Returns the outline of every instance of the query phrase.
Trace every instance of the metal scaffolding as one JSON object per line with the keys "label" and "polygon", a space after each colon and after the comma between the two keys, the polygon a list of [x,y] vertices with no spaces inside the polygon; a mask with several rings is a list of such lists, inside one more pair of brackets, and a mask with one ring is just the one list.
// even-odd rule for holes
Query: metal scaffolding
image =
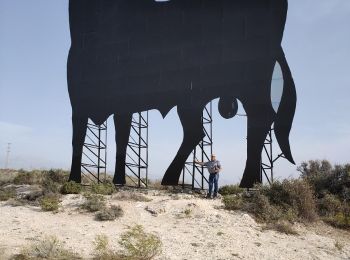
{"label": "metal scaffolding", "polygon": [[127,150],[126,162],[125,163],[126,169],[127,185],[138,187],[148,187],[148,111],[144,112],[135,113],[132,118],[130,135]]}
{"label": "metal scaffolding", "polygon": [[96,125],[89,120],[87,126],[87,130],[84,144],[83,148],[83,152],[81,165],[81,169],[83,177],[85,177],[85,181],[83,178],[83,182],[96,183],[104,182],[106,178],[106,170],[107,148],[107,121],[101,125]]}
{"label": "metal scaffolding", "polygon": [[281,158],[285,158],[283,154],[284,153],[279,153],[275,158],[273,151],[274,151],[273,146],[273,136],[274,130],[272,126],[265,140],[262,153],[261,162],[261,182],[263,181],[263,177],[266,177],[265,178],[269,184],[272,184],[274,180],[274,164],[277,160]]}
{"label": "metal scaffolding", "polygon": [[189,187],[192,189],[197,189],[202,190],[207,189],[208,180],[205,176],[205,167],[194,163],[194,160],[204,161],[208,161],[211,159],[211,155],[213,151],[212,125],[213,121],[212,112],[212,101],[204,108],[202,115],[202,120],[203,130],[205,135],[198,145],[195,148],[192,152],[184,166],[182,174],[182,188]]}

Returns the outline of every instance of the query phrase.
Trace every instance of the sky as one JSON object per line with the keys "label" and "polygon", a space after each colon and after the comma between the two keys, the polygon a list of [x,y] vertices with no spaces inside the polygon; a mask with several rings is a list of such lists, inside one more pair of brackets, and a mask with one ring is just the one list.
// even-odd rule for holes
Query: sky
{"label": "sky", "polygon": [[[9,167],[31,169],[70,168],[71,150],[71,108],[68,95],[66,76],[66,63],[70,42],[67,0],[0,0],[0,168],[5,167],[7,143],[11,143],[11,151],[9,157]],[[294,0],[289,2],[289,9],[283,42],[283,47],[295,80],[298,99],[296,112],[290,138],[292,152],[297,165],[293,165],[282,159],[275,164],[275,176],[280,179],[299,176],[296,168],[301,162],[313,159],[326,159],[336,164],[349,163],[350,131],[350,36],[349,32],[350,20],[350,0]],[[213,129],[214,151],[224,168],[220,178],[222,183],[226,184],[239,182],[244,169],[246,157],[246,118],[237,116],[232,119],[227,120],[220,117],[217,110],[217,100],[213,100]],[[158,111],[149,111],[149,176],[153,179],[160,179],[175,155],[182,140],[182,129],[174,107],[164,120]],[[115,157],[114,128],[111,117],[108,121],[108,171],[113,173]],[[275,72],[277,90],[279,85],[279,71]],[[275,154],[280,153],[277,143],[274,147]],[[241,105],[238,113],[245,114]]]}

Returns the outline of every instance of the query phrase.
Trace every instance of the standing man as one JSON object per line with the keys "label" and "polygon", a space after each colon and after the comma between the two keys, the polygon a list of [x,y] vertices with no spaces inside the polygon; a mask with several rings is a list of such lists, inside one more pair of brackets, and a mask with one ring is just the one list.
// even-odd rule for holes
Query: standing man
{"label": "standing man", "polygon": [[[219,172],[220,172],[222,168],[220,163],[217,159],[216,161],[216,157],[213,153],[211,156],[211,160],[207,162],[200,162],[196,160],[195,159],[194,163],[207,167],[208,170],[210,175],[209,176],[209,191],[207,195],[207,198],[217,198],[218,188]],[[214,184],[214,192],[213,197],[212,196],[212,190]]]}

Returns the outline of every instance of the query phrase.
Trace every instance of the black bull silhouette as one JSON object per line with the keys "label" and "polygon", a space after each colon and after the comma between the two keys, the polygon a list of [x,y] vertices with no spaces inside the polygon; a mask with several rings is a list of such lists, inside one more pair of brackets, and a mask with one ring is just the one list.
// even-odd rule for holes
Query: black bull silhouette
{"label": "black bull silhouette", "polygon": [[[252,187],[255,182],[261,182],[260,171],[261,154],[265,138],[273,122],[277,140],[282,151],[287,159],[294,164],[289,144],[289,134],[294,116],[296,101],[295,85],[281,45],[288,8],[287,0],[174,0],[163,2],[157,2],[153,0],[70,0],[69,7],[71,38],[71,46],[68,59],[68,87],[72,108],[73,138],[73,153],[70,180],[81,182],[81,159],[88,118],[101,125],[110,115],[114,114],[117,150],[114,183],[125,184],[125,157],[133,112],[158,109],[164,117],[175,105],[183,128],[184,137],[176,156],[167,170],[162,181],[162,185],[177,185],[185,161],[204,135],[201,120],[202,111],[206,104],[215,98],[219,98],[219,113],[227,119],[236,115],[237,99],[241,101],[248,117],[247,156],[245,171],[241,183],[241,187]],[[282,98],[277,114],[273,109],[270,98],[272,74],[277,61],[282,69],[284,84]]]}

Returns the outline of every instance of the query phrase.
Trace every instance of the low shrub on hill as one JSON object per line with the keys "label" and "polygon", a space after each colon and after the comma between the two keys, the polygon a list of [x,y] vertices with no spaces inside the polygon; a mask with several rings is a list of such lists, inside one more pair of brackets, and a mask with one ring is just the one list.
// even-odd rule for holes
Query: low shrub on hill
{"label": "low shrub on hill", "polygon": [[13,180],[13,183],[17,185],[26,184],[32,185],[35,184],[41,184],[43,177],[42,171],[37,170],[29,171],[20,170],[17,174]]}
{"label": "low shrub on hill", "polygon": [[103,221],[111,221],[116,219],[122,217],[124,213],[121,207],[119,206],[112,205],[112,206],[108,208],[104,208],[97,212],[95,216],[96,220]]}
{"label": "low shrub on hill", "polygon": [[60,200],[58,196],[55,194],[49,194],[51,195],[46,195],[41,198],[39,202],[40,202],[40,207],[41,205],[42,210],[47,211],[57,211],[59,207]]}
{"label": "low shrub on hill", "polygon": [[223,196],[237,194],[243,193],[244,191],[244,189],[239,187],[239,185],[227,185],[220,187],[218,192]]}
{"label": "low shrub on hill", "polygon": [[0,190],[0,201],[6,201],[12,198],[15,198],[16,196],[16,192],[14,187],[1,187]]}
{"label": "low shrub on hill", "polygon": [[79,194],[82,190],[82,185],[73,181],[68,181],[70,182],[65,182],[61,188],[61,193],[64,194]]}
{"label": "low shrub on hill", "polygon": [[25,260],[48,259],[59,259],[63,260],[67,259],[72,260],[82,259],[78,254],[70,250],[65,248],[61,242],[54,236],[50,236],[45,238],[22,249],[20,253],[12,257],[11,259],[16,260]]}
{"label": "low shrub on hill", "polygon": [[85,197],[85,201],[82,205],[81,207],[86,210],[90,212],[96,212],[105,208],[106,206],[105,198],[101,195],[91,194],[85,194],[84,197]]}
{"label": "low shrub on hill", "polygon": [[130,228],[125,232],[121,236],[119,243],[122,247],[123,250],[117,251],[110,249],[109,244],[108,237],[105,235],[100,235],[96,237],[94,243],[96,252],[93,260],[123,260],[121,259],[129,260],[151,260],[161,254],[162,250],[162,243],[160,239],[157,235],[145,232],[141,225],[137,225]]}
{"label": "low shrub on hill", "polygon": [[115,191],[115,186],[111,183],[101,183],[97,184],[92,184],[91,189],[92,193],[104,195],[110,195],[114,193]]}

